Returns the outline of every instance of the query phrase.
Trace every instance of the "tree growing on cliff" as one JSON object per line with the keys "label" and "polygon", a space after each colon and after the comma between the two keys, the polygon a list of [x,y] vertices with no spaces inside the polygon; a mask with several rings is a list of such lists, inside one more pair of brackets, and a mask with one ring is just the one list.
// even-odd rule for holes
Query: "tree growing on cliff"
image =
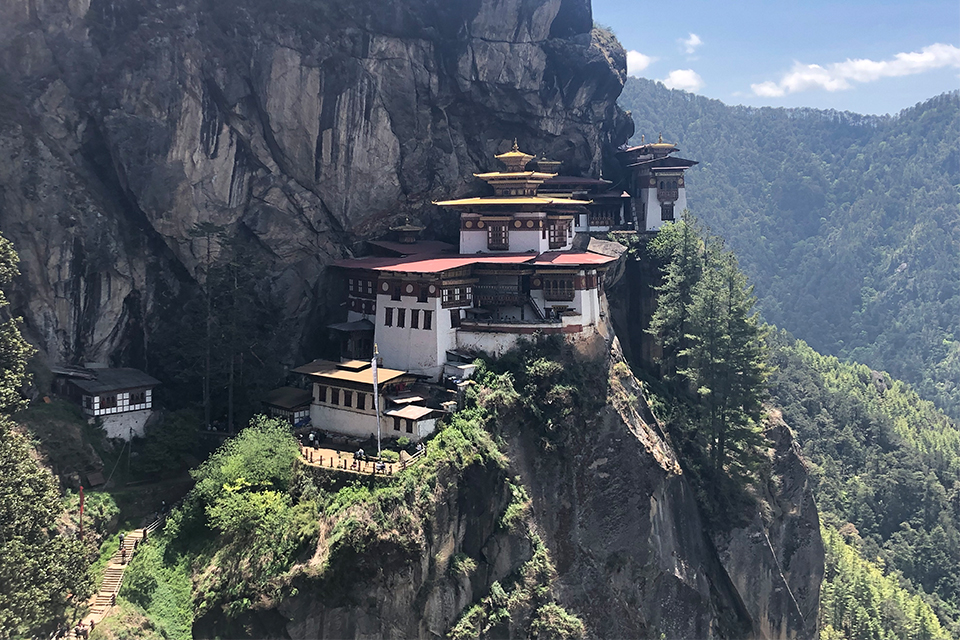
{"label": "tree growing on cliff", "polygon": [[767,351],[764,339],[765,331],[753,309],[755,300],[733,254],[725,249],[721,240],[706,233],[691,215],[685,214],[682,222],[665,225],[651,245],[652,254],[666,262],[663,268],[663,283],[658,289],[658,302],[649,330],[661,347],[660,376],[679,395],[688,399],[695,408],[697,432],[688,436],[707,455],[714,470],[720,476],[728,471],[728,462],[748,467],[755,447],[762,441],[756,426],[760,419],[765,388]]}
{"label": "tree growing on cliff", "polygon": [[661,347],[661,376],[667,380],[675,379],[681,366],[680,355],[689,345],[687,337],[688,311],[692,301],[693,289],[700,279],[703,268],[703,243],[700,232],[691,216],[685,211],[681,223],[665,225],[651,244],[652,254],[668,261],[664,273],[664,283],[658,289],[657,308],[651,320],[648,331],[658,339]]}
{"label": "tree growing on cliff", "polygon": [[721,473],[727,465],[729,454],[735,454],[732,459],[739,464],[748,463],[753,448],[763,442],[757,428],[762,414],[762,403],[765,391],[767,347],[764,340],[765,331],[753,309],[755,300],[743,274],[739,270],[734,255],[724,250],[718,241],[706,253],[703,275],[693,288],[686,323],[689,332],[685,337],[688,344],[679,354],[688,364],[679,373],[688,380],[700,401],[701,427],[709,436],[710,456],[715,469]]}
{"label": "tree growing on cliff", "polygon": [[56,529],[63,510],[58,491],[51,473],[39,464],[29,440],[10,420],[9,413],[25,404],[20,392],[25,380],[26,361],[33,348],[20,335],[17,318],[8,317],[6,300],[2,291],[18,273],[16,253],[8,240],[0,236],[0,312],[4,317],[0,330],[0,637],[41,635],[61,620],[70,597],[75,602],[84,600],[92,592],[92,581],[82,542],[62,536]]}

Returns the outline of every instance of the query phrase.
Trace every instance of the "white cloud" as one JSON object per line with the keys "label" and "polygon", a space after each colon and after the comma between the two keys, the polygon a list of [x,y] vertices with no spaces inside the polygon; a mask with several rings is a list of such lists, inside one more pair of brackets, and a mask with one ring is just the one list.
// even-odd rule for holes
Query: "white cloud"
{"label": "white cloud", "polygon": [[704,86],[704,82],[700,76],[691,69],[678,69],[670,72],[666,79],[660,80],[667,88],[695,92]]}
{"label": "white cloud", "polygon": [[651,64],[657,60],[657,58],[645,55],[635,50],[627,51],[627,72],[629,76],[640,77],[639,73],[644,70]]}
{"label": "white cloud", "polygon": [[769,81],[751,85],[754,94],[763,97],[778,97],[786,94],[815,89],[823,89],[831,92],[849,89],[852,82],[872,82],[883,78],[917,74],[944,67],[960,67],[960,48],[952,45],[938,43],[923,48],[920,52],[899,53],[889,60],[876,61],[867,59],[848,59],[842,62],[825,65],[795,63],[791,71],[784,75],[779,82]]}
{"label": "white cloud", "polygon": [[686,39],[680,39],[679,41],[684,47],[685,52],[689,55],[693,54],[699,46],[700,46],[704,43],[697,34],[691,33]]}

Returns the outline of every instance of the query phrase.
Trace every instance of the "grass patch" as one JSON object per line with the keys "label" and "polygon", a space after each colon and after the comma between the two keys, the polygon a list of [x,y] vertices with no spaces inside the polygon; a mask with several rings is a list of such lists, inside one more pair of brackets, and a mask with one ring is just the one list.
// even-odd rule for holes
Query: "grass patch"
{"label": "grass patch", "polygon": [[148,544],[141,546],[126,569],[120,593],[121,600],[134,606],[148,618],[152,628],[163,637],[178,640],[190,640],[193,619],[192,586],[189,563],[185,557],[175,557],[171,563],[164,559],[167,542],[162,536],[150,540]]}

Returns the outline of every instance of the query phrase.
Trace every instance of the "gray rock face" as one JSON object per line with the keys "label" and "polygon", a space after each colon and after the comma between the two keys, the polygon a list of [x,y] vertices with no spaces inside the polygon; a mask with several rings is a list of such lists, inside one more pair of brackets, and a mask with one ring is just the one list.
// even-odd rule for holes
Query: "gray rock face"
{"label": "gray rock face", "polygon": [[282,1],[142,0],[118,4],[110,0],[12,0],[0,8],[0,229],[14,241],[23,261],[16,302],[31,335],[52,362],[108,361],[151,368],[159,326],[177,322],[185,300],[197,295],[206,245],[189,234],[196,223],[214,223],[256,247],[267,264],[261,285],[280,295],[289,324],[283,357],[290,363],[309,354],[321,325],[339,313],[328,299],[327,265],[405,214],[427,223],[434,236],[456,228],[429,202],[479,189],[471,173],[494,168],[493,154],[517,138],[525,149],[560,157],[569,171],[596,171],[633,126],[614,105],[625,76],[625,55],[619,45],[593,29],[588,0],[494,0]]}
{"label": "gray rock face", "polygon": [[798,444],[789,428],[779,416],[775,416],[767,433],[772,445],[771,471],[761,503],[763,510],[756,513],[745,526],[713,536],[723,565],[765,638],[784,640],[794,638],[806,639],[818,637],[818,622],[820,587],[824,573],[824,551],[818,516],[809,475]]}

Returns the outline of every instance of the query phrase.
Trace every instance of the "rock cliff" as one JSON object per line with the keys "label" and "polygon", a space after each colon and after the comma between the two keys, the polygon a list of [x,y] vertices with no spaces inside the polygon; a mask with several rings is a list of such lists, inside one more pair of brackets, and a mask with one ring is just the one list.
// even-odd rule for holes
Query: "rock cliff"
{"label": "rock cliff", "polygon": [[625,77],[625,52],[606,33],[593,30],[589,0],[353,1],[166,0],[117,3],[112,0],[10,0],[0,8],[0,227],[20,251],[23,275],[15,299],[31,337],[52,362],[106,361],[157,370],[156,352],[169,348],[158,330],[183,321],[181,311],[204,278],[206,244],[193,231],[198,223],[210,223],[255,248],[265,264],[261,286],[279,296],[287,323],[282,356],[288,364],[313,353],[321,327],[340,311],[328,303],[326,266],[404,215],[427,222],[435,236],[456,229],[429,202],[478,189],[471,173],[494,168],[492,155],[517,137],[525,148],[562,158],[568,171],[597,172],[633,126],[614,105]]}

